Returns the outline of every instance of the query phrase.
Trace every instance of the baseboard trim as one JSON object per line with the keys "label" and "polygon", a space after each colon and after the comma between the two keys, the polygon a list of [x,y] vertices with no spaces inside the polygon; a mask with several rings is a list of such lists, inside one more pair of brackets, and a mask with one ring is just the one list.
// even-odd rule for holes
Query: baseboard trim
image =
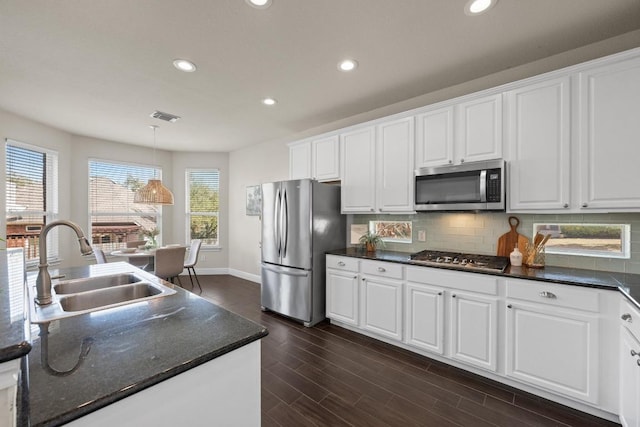
{"label": "baseboard trim", "polygon": [[[230,275],[250,281],[260,284],[261,282],[261,276],[244,272],[239,270],[227,268],[196,268],[196,274],[201,275]],[[186,269],[179,276],[189,276]]]}
{"label": "baseboard trim", "polygon": [[233,269],[228,269],[228,273],[227,274],[250,281],[260,284],[261,282],[261,276],[244,272],[239,270]]}

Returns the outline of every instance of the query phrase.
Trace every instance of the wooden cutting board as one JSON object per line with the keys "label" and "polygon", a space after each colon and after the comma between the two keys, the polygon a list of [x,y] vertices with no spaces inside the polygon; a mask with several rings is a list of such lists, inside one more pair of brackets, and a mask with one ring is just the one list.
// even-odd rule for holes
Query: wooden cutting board
{"label": "wooden cutting board", "polygon": [[497,255],[509,257],[510,254],[516,246],[517,246],[524,256],[527,244],[529,240],[525,235],[521,235],[517,232],[517,228],[520,223],[519,219],[511,215],[508,220],[510,227],[510,231],[499,237],[497,247]]}

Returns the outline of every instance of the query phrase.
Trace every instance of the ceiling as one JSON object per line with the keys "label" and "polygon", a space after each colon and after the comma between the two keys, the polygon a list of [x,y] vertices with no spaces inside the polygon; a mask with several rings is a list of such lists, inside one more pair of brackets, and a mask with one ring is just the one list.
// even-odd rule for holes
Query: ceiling
{"label": "ceiling", "polygon": [[[227,152],[266,141],[294,139],[296,134],[342,119],[638,29],[640,25],[640,0],[501,0],[486,14],[470,17],[463,12],[466,0],[275,0],[268,10],[253,9],[243,0],[113,0],[97,2],[82,0],[0,0],[0,108],[72,133],[131,144],[153,146],[153,135],[147,125],[158,124],[157,147],[170,150]],[[178,72],[171,64],[176,57],[194,61],[199,69],[193,73]],[[359,67],[351,74],[338,71],[337,62],[348,57],[357,59]],[[155,109],[183,117],[177,123],[169,123],[148,117]],[[279,101],[270,108],[260,103],[267,95]]]}

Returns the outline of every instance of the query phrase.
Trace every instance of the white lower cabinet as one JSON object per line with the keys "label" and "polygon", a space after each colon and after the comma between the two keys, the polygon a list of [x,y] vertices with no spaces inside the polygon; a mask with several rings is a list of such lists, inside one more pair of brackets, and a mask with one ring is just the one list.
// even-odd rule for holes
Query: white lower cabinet
{"label": "white lower cabinet", "polygon": [[620,422],[625,427],[640,427],[640,312],[634,308],[626,301],[622,301],[620,313],[621,330],[620,365],[620,400],[619,404]]}
{"label": "white lower cabinet", "polygon": [[408,282],[405,287],[405,343],[415,347],[442,355],[444,351],[444,292],[442,288],[435,287],[417,283]]}
{"label": "white lower cabinet", "polygon": [[363,261],[361,265],[362,276],[361,281],[361,328],[377,334],[400,341],[403,337],[402,319],[403,307],[403,288],[402,275],[402,266],[390,263],[369,261]]}
{"label": "white lower cabinet", "polygon": [[495,372],[497,368],[497,305],[498,301],[497,297],[481,296],[465,292],[452,291],[451,298],[451,313],[450,317],[451,333],[451,357],[456,360]]}
{"label": "white lower cabinet", "polygon": [[17,410],[16,403],[18,380],[20,373],[20,359],[17,359],[6,362],[0,364],[0,426],[12,427],[16,425]]}
{"label": "white lower cabinet", "polygon": [[359,298],[358,261],[353,258],[333,256],[329,254],[326,258],[327,271],[326,269],[326,317],[350,325],[355,326],[359,326]]}
{"label": "white lower cabinet", "polygon": [[507,297],[506,316],[506,346],[507,352],[506,375],[515,379],[590,403],[598,403],[599,378],[599,335],[598,294],[587,289],[558,285],[532,283],[528,281],[508,280],[506,288]]}

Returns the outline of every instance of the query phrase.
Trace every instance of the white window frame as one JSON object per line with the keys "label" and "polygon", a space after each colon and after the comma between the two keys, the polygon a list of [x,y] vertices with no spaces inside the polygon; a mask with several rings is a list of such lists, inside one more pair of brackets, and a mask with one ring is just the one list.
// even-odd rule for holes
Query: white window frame
{"label": "white window frame", "polygon": [[[93,235],[93,217],[127,216],[136,216],[136,214],[131,212],[93,212],[91,205],[91,162],[113,165],[120,165],[128,167],[136,167],[154,170],[154,176],[158,179],[162,180],[162,171],[161,167],[144,164],[129,162],[125,162],[100,158],[89,158],[87,164],[87,175],[88,191],[87,196],[88,206],[88,238],[92,243]],[[162,246],[162,218],[163,210],[161,205],[158,205],[158,209],[156,214],[147,213],[148,216],[155,216],[156,220],[156,226],[159,232],[158,236],[156,238],[158,246]]]}
{"label": "white window frame", "polygon": [[221,203],[220,194],[221,190],[220,185],[221,173],[219,168],[187,168],[185,171],[185,243],[189,246],[191,238],[191,219],[192,213],[190,210],[190,183],[189,174],[192,172],[218,172],[218,184],[219,182],[218,191],[218,212],[196,212],[197,216],[206,216],[217,217],[218,228],[217,233],[217,245],[206,244],[203,240],[201,248],[204,249],[216,250],[220,249],[221,234],[220,232],[221,228],[220,217],[220,201]]}
{"label": "white window frame", "polygon": [[[545,253],[551,254],[577,256],[624,259],[630,259],[631,255],[631,228],[630,224],[621,224],[617,223],[613,224],[605,223],[578,223],[542,222],[533,224],[533,235],[535,236],[538,226],[543,226],[547,225],[556,226],[572,226],[621,227],[621,251],[617,252],[590,250],[586,249],[582,250],[578,249],[565,249],[555,248],[549,245],[545,245]],[[550,240],[554,237],[552,236]]]}
{"label": "white window frame", "polygon": [[[11,213],[43,216],[45,219],[45,225],[57,220],[59,216],[59,202],[58,198],[59,190],[59,181],[58,177],[59,165],[59,156],[57,151],[26,143],[7,138],[5,140],[5,153],[8,145],[44,154],[52,159],[50,166],[52,170],[48,170],[48,176],[47,181],[54,183],[46,187],[45,203],[46,207],[46,211],[28,211],[10,210],[5,205],[5,214]],[[58,230],[54,229],[48,234],[47,255],[47,259],[50,264],[54,264],[60,262],[59,251],[59,247]],[[30,269],[38,265],[39,261],[36,259],[26,260],[26,266]],[[7,160],[5,157],[5,176],[7,172]],[[5,192],[5,204],[7,195]]]}

